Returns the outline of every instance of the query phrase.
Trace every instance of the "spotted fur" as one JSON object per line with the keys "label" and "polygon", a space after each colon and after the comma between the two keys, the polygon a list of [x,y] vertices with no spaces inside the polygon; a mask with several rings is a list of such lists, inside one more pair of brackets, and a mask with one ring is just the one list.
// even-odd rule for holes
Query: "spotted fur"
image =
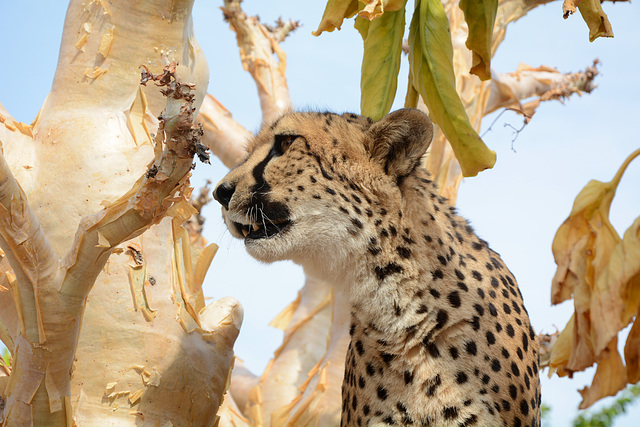
{"label": "spotted fur", "polygon": [[342,396],[342,426],[402,425],[411,426],[538,426],[540,422],[540,390],[538,374],[538,344],[515,279],[500,259],[440,195],[420,163],[433,135],[430,120],[418,110],[399,110],[376,122],[354,114],[310,113],[289,113],[261,131],[249,145],[249,157],[218,184],[213,196],[223,205],[224,218],[233,235],[244,239],[248,253],[265,263],[290,258],[304,267],[306,274],[327,280],[346,291],[352,308],[351,339],[346,359]]}

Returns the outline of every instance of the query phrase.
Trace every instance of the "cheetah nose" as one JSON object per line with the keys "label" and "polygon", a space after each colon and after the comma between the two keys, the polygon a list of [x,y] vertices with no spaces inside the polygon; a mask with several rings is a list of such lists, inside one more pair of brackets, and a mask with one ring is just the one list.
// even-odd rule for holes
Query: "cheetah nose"
{"label": "cheetah nose", "polygon": [[225,209],[228,209],[231,198],[235,191],[235,186],[224,183],[220,183],[214,191],[213,194],[214,199],[220,203]]}

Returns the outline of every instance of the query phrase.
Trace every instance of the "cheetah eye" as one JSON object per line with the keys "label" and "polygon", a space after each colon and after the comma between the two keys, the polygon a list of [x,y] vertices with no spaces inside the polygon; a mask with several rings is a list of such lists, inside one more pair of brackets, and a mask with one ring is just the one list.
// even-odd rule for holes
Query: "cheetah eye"
{"label": "cheetah eye", "polygon": [[291,145],[298,137],[297,135],[275,135],[275,141],[274,148],[277,153],[281,155],[288,150]]}

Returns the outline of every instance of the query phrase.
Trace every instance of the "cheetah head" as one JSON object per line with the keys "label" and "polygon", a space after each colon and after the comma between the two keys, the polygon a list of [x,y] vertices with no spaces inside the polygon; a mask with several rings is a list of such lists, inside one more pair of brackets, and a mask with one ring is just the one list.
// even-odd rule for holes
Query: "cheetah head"
{"label": "cheetah head", "polygon": [[250,255],[263,262],[291,259],[304,266],[345,266],[366,252],[368,242],[375,233],[375,223],[388,212],[402,210],[402,195],[401,184],[418,166],[431,141],[433,130],[429,117],[417,110],[403,109],[389,114],[378,122],[353,114],[338,115],[330,113],[287,113],[270,126],[265,127],[249,142],[247,159],[228,173],[216,187],[214,197],[222,206],[224,220],[232,235],[243,240]]}

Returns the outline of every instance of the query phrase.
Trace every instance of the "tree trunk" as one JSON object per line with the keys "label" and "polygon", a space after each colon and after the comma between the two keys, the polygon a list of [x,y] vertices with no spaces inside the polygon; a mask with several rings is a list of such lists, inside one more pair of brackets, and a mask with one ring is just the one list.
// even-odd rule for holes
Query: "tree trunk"
{"label": "tree trunk", "polygon": [[[150,0],[132,3],[122,0],[88,2],[72,0],[68,9],[56,75],[50,93],[32,127],[17,123],[4,111],[0,133],[5,157],[23,192],[5,167],[1,167],[0,243],[13,270],[2,277],[0,292],[0,336],[13,355],[11,375],[0,378],[4,406],[0,404],[0,425],[136,425],[141,424],[212,425],[229,377],[233,355],[232,348],[242,320],[242,311],[235,299],[223,299],[205,308],[201,284],[216,246],[192,246],[182,223],[194,212],[188,203],[188,175],[198,143],[198,128],[191,125],[192,108],[200,106],[208,83],[208,66],[193,34],[191,15],[192,1]],[[186,100],[195,94],[192,105],[178,98],[166,100],[154,83],[140,86],[141,65],[158,74],[173,61],[179,63],[175,73],[184,84],[181,92]],[[166,107],[160,129],[158,115]]]}

